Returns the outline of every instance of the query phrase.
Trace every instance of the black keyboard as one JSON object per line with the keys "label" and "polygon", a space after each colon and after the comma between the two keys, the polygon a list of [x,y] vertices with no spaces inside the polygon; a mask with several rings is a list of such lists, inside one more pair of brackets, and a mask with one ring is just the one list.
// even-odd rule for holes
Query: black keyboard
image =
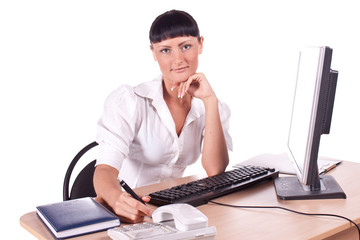
{"label": "black keyboard", "polygon": [[279,171],[275,171],[275,169],[266,168],[254,166],[241,166],[241,167],[213,176],[204,178],[184,184],[176,186],[149,194],[151,197],[150,203],[157,205],[163,205],[175,203],[187,203],[194,206],[205,204],[210,200],[251,186],[255,184],[266,180],[270,180],[278,177]]}

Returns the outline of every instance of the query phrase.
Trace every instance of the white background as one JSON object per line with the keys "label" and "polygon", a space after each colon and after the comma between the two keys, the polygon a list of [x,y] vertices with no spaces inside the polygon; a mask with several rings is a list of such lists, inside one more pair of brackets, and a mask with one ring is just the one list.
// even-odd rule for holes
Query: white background
{"label": "white background", "polygon": [[[125,83],[132,85],[153,79],[160,71],[150,52],[148,36],[149,27],[156,16],[169,9],[179,9],[187,11],[197,20],[201,33],[205,37],[204,51],[200,58],[200,71],[204,72],[221,100],[226,101],[232,110],[231,127],[234,149],[231,155],[231,162],[236,163],[258,154],[284,152],[289,124],[291,104],[299,51],[300,47],[327,45],[334,49],[332,67],[339,71],[339,75],[331,134],[322,138],[320,154],[329,157],[360,162],[358,149],[359,123],[359,76],[360,36],[358,32],[360,19],[356,1],[290,1],[286,0],[222,1],[195,0],[187,1],[77,1],[3,0],[0,4],[0,102],[1,210],[1,235],[13,234],[11,239],[30,239],[31,235],[20,227],[19,219],[23,214],[35,210],[36,205],[62,201],[62,185],[67,166],[77,151],[95,139],[97,121],[101,113],[103,104],[110,91]],[[200,165],[190,166],[187,174],[202,171]]]}

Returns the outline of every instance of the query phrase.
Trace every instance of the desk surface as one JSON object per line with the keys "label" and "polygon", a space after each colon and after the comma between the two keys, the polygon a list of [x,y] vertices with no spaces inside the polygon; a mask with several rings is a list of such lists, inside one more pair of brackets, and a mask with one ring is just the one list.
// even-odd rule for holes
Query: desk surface
{"label": "desk surface", "polygon": [[[240,239],[244,240],[249,239],[326,239],[330,240],[341,239],[358,239],[358,234],[355,227],[351,226],[349,222],[341,219],[329,217],[311,217],[292,213],[275,209],[239,209],[221,206],[210,203],[198,207],[209,219],[209,226],[216,226],[217,230],[216,239]],[[213,200],[227,204],[241,205],[281,206],[295,210],[310,213],[325,213],[342,215],[351,219],[358,224],[360,223],[360,181],[356,181],[359,175],[360,169],[360,163],[345,162],[329,173],[335,177],[339,184],[347,195],[347,199],[315,200],[295,200],[289,201],[279,200],[276,195],[273,182],[264,182],[250,188],[233,193]],[[55,239],[38,217],[35,211],[23,215],[20,219],[20,225],[39,239]],[[134,189],[138,194],[143,195],[165,188],[194,180],[199,176],[192,176],[162,183]],[[97,239],[101,240],[110,239],[107,235],[105,231],[70,239]]]}

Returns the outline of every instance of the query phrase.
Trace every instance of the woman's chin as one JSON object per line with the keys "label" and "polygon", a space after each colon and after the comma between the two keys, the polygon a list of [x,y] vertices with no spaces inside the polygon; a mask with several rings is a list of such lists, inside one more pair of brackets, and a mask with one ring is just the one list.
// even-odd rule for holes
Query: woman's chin
{"label": "woman's chin", "polygon": [[175,85],[179,85],[179,84],[188,80],[190,76],[194,75],[189,73],[188,73],[185,73],[181,74],[172,74],[171,78],[172,76],[171,80]]}

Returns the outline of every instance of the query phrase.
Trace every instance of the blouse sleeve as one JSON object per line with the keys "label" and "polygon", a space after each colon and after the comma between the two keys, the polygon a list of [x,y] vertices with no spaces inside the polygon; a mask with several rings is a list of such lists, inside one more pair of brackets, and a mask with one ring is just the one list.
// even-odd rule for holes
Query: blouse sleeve
{"label": "blouse sleeve", "polygon": [[233,149],[232,138],[229,132],[230,119],[231,113],[230,109],[226,103],[219,101],[219,112],[223,130],[224,135],[226,142],[226,143],[228,150],[232,151]]}
{"label": "blouse sleeve", "polygon": [[136,122],[136,96],[133,90],[130,86],[124,85],[111,93],[105,102],[102,115],[97,124],[97,133],[96,140],[99,144],[99,151],[96,165],[103,164],[110,165],[120,171],[123,160],[129,155],[129,147],[134,137]]}
{"label": "blouse sleeve", "polygon": [[[222,124],[223,132],[227,147],[227,149],[231,151],[233,150],[232,139],[232,138],[229,132],[229,125],[231,113],[230,109],[226,103],[219,101],[219,112],[221,123]],[[204,127],[202,132],[201,145],[201,151],[202,153],[205,133],[205,127]]]}

